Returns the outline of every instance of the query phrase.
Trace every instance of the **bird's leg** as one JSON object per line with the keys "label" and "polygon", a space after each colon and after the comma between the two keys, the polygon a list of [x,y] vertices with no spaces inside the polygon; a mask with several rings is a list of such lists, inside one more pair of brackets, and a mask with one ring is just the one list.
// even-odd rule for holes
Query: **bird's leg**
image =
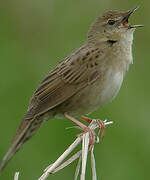
{"label": "bird's leg", "polygon": [[[105,123],[101,120],[96,120],[97,124],[98,124],[100,129],[102,130],[101,136],[103,139],[105,132]],[[92,121],[92,119],[84,116],[81,116],[80,118],[85,121],[89,123],[93,122]]]}
{"label": "bird's leg", "polygon": [[[90,152],[95,142],[94,138],[94,134],[91,129],[76,119],[67,113],[66,113],[64,114],[66,118],[70,119],[72,121],[80,127],[81,127],[81,129],[85,132],[89,132],[90,141],[89,145],[90,143],[89,147],[89,150]],[[79,137],[81,135],[80,133]]]}
{"label": "bird's leg", "polygon": [[92,121],[92,119],[84,116],[81,116],[80,118],[85,121],[89,123],[89,125]]}

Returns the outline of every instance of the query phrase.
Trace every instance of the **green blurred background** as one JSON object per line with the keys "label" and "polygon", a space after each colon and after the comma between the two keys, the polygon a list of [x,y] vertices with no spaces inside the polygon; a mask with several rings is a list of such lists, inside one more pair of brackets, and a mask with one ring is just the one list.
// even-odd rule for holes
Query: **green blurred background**
{"label": "green blurred background", "polygon": [[[30,97],[39,83],[50,70],[54,66],[74,49],[81,46],[85,41],[88,29],[93,20],[102,12],[110,9],[117,10],[127,10],[140,4],[138,0],[129,1],[111,0],[47,0],[43,1],[39,0],[6,0],[5,2],[1,2],[0,13],[0,108],[0,160],[7,150],[14,134],[27,108]],[[109,180],[116,180],[120,179],[125,180],[138,180],[150,178],[149,170],[150,166],[150,74],[150,62],[149,58],[150,54],[149,46],[150,40],[150,1],[143,0],[139,9],[131,18],[132,24],[144,24],[145,28],[139,29],[135,32],[133,49],[134,63],[127,74],[120,92],[116,99],[98,111],[91,114],[91,117],[113,120],[114,124],[107,128],[105,138],[100,144],[96,145],[95,151],[98,179]],[[0,178],[3,180],[12,180],[16,170],[20,172],[20,180],[35,180],[41,175],[42,171],[46,166],[54,161],[68,146],[75,138],[75,135],[80,132],[75,129],[66,130],[65,128],[75,125],[68,120],[62,120],[54,119],[44,124],[32,139],[17,153],[4,170]],[[76,162],[58,173],[47,178],[57,180],[62,179],[73,179]],[[90,164],[88,164],[88,173],[86,179],[90,180]]]}

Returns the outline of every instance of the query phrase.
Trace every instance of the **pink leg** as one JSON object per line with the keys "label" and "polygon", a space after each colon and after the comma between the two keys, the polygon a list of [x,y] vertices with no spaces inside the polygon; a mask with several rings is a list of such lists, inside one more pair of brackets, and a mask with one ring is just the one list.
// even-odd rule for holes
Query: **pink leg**
{"label": "pink leg", "polygon": [[89,132],[90,140],[90,145],[89,150],[90,152],[95,142],[94,141],[94,135],[90,128],[89,128],[85,125],[76,119],[72,117],[72,116],[67,113],[64,114],[66,118],[70,119],[72,121],[80,127],[81,127],[84,132]]}
{"label": "pink leg", "polygon": [[89,123],[89,125],[92,121],[93,120],[84,116],[81,116],[80,118],[85,121]]}
{"label": "pink leg", "polygon": [[[101,120],[97,120],[97,123],[99,126],[101,130],[102,128],[102,132],[101,136],[103,139],[105,132],[105,125],[103,121]],[[89,123],[91,123],[92,119],[90,118],[84,117],[86,116],[81,116],[80,118],[85,121]]]}

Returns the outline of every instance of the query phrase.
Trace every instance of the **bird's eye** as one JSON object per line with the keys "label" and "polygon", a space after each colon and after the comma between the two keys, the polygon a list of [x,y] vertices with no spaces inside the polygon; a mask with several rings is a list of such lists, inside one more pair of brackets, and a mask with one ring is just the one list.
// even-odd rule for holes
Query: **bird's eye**
{"label": "bird's eye", "polygon": [[108,20],[108,24],[110,25],[114,25],[115,23],[115,21],[113,20]]}

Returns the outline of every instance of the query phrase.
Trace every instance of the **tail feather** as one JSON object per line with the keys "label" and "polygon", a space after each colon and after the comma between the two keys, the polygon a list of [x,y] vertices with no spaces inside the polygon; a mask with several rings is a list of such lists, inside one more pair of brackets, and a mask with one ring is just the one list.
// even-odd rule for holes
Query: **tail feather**
{"label": "tail feather", "polygon": [[23,119],[16,133],[15,137],[14,137],[10,147],[8,150],[8,151],[5,155],[0,165],[0,174],[4,168],[13,155],[20,149],[29,138],[33,136],[33,135],[36,131],[41,125],[44,122],[42,118],[35,118],[31,119]]}
{"label": "tail feather", "polygon": [[5,167],[8,162],[11,158],[17,151],[18,150],[17,146],[15,147],[10,147],[8,151],[5,155],[1,163],[0,168],[0,174],[2,171]]}

